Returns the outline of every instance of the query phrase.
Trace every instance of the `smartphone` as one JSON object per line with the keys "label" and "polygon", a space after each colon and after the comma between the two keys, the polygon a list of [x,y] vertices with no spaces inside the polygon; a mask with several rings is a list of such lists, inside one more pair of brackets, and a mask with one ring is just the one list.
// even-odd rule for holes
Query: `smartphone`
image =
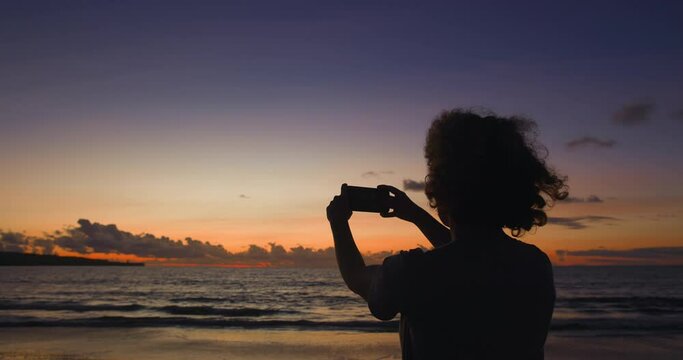
{"label": "smartphone", "polygon": [[379,213],[382,212],[388,212],[389,208],[387,199],[390,197],[388,190],[380,190],[376,188],[361,187],[355,186],[346,186],[346,192],[349,200],[349,204],[352,211],[369,212]]}

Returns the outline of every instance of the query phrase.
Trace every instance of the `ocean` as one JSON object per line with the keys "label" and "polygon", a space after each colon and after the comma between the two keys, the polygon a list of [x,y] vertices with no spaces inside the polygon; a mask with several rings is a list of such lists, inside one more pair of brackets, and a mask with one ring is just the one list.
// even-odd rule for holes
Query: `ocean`
{"label": "ocean", "polygon": [[[372,318],[363,300],[345,288],[337,269],[248,269],[141,267],[0,267],[0,327],[160,327],[321,330],[337,330],[361,332],[397,332],[398,320],[383,322]],[[558,267],[554,268],[557,299],[551,330],[554,334],[589,335],[662,335],[683,333],[683,267],[615,267]]]}

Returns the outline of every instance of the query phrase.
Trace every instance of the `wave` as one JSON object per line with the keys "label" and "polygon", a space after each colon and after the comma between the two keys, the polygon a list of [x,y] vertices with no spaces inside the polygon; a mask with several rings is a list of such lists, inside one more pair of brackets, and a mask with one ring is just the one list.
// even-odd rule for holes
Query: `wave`
{"label": "wave", "polygon": [[13,302],[0,302],[0,310],[34,310],[57,311],[70,311],[77,312],[100,311],[120,311],[124,312],[139,311],[145,309],[145,306],[137,304],[115,305],[117,304],[97,304],[89,305],[73,302],[33,302],[29,303]]}
{"label": "wave", "polygon": [[651,315],[679,314],[683,313],[683,298],[675,297],[633,297],[580,297],[558,298],[556,305],[557,308],[564,308],[586,313],[605,313],[612,312],[639,313]]}
{"label": "wave", "polygon": [[602,297],[574,297],[558,298],[558,303],[563,302],[571,304],[583,304],[587,303],[610,304],[647,304],[653,306],[664,306],[683,307],[683,298],[677,297],[667,297],[645,296],[627,296],[623,297],[613,296],[606,296]]}
{"label": "wave", "polygon": [[597,318],[577,318],[573,319],[565,319],[553,320],[551,324],[551,331],[561,332],[566,331],[580,332],[581,331],[588,331],[606,334],[616,334],[659,333],[667,333],[678,334],[683,333],[683,324],[679,319],[673,318],[642,321],[631,319]]}
{"label": "wave", "polygon": [[255,317],[280,314],[288,314],[297,313],[296,311],[272,309],[252,308],[248,307],[232,308],[218,308],[207,306],[181,306],[173,305],[158,307],[151,307],[138,304],[85,304],[73,302],[0,302],[0,310],[30,310],[53,311],[91,312],[102,311],[134,312],[148,310],[166,313],[173,315],[198,315],[213,316],[236,317]]}
{"label": "wave", "polygon": [[211,318],[165,317],[139,317],[107,316],[101,317],[74,319],[43,319],[32,317],[8,317],[0,318],[0,327],[122,327],[126,328],[139,327],[176,327],[225,328],[262,329],[284,329],[289,328],[293,329],[322,330],[352,330],[372,332],[393,332],[398,331],[398,321],[389,321],[385,322],[375,321],[321,321],[299,320],[254,320]]}
{"label": "wave", "polygon": [[[378,321],[374,320],[338,321],[284,320],[263,320],[208,318],[178,317],[142,317],[110,316],[75,319],[46,319],[26,316],[22,317],[0,317],[0,327],[103,327],[126,328],[149,327],[172,327],[217,328],[265,329],[331,330],[342,330],[366,332],[398,332],[398,321]],[[674,319],[652,322],[644,322],[622,319],[596,318],[554,320],[551,325],[551,331],[557,333],[578,333],[585,332],[595,335],[613,335],[664,334],[683,334],[683,323]]]}
{"label": "wave", "polygon": [[293,313],[293,311],[289,311],[272,309],[246,308],[215,308],[207,306],[163,306],[165,307],[156,308],[154,309],[174,315],[217,315],[229,317],[254,317],[279,314],[284,313]]}
{"label": "wave", "polygon": [[171,298],[170,301],[175,303],[184,302],[189,302],[208,303],[212,303],[223,302],[227,300],[223,298],[207,297],[197,296],[199,297],[187,297]]}

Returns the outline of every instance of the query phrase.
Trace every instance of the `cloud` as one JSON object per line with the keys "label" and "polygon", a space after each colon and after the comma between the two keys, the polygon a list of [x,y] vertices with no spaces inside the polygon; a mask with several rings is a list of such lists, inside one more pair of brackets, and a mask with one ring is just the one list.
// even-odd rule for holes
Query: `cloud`
{"label": "cloud", "polygon": [[11,232],[3,232],[0,235],[0,251],[13,252],[24,252],[29,245],[29,240],[25,235],[21,233]]}
{"label": "cloud", "polygon": [[679,109],[681,110],[674,111],[671,115],[671,118],[675,120],[682,121],[683,121],[683,109]]}
{"label": "cloud", "polygon": [[568,197],[562,200],[560,200],[560,202],[565,203],[602,203],[605,201],[604,200],[596,195],[590,195],[584,198],[578,197]]}
{"label": "cloud", "polygon": [[246,199],[250,199],[250,197],[244,194],[241,194],[240,193],[239,198]]}
{"label": "cloud", "polygon": [[48,255],[54,253],[55,246],[54,242],[48,239],[39,238],[35,238],[32,242],[32,252],[37,253]]}
{"label": "cloud", "polygon": [[592,258],[617,259],[628,260],[649,261],[672,260],[678,260],[683,262],[683,247],[645,247],[643,248],[637,248],[621,250],[601,248],[584,250],[557,250],[556,253],[560,261],[564,261],[569,256],[575,257]]}
{"label": "cloud", "polygon": [[52,254],[55,246],[53,241],[46,239],[26,236],[25,234],[10,231],[6,232],[0,230],[0,251],[11,252],[22,252],[42,254]]}
{"label": "cloud", "polygon": [[[318,249],[306,247],[300,245],[286,249],[281,245],[274,243],[269,243],[267,248],[256,245],[250,245],[247,250],[229,254],[229,261],[233,263],[246,264],[253,264],[266,263],[272,266],[281,267],[300,267],[311,268],[336,267],[336,260],[335,251],[333,247]],[[365,262],[369,264],[381,264],[384,258],[394,253],[385,250],[384,252],[366,253],[364,257]]]}
{"label": "cloud", "polygon": [[409,191],[423,191],[425,188],[425,182],[423,181],[417,181],[409,179],[404,179],[403,182],[403,189]]}
{"label": "cloud", "polygon": [[654,111],[655,107],[654,103],[650,102],[639,102],[625,105],[614,113],[612,117],[613,122],[619,125],[629,126],[638,125],[649,121],[651,115]]}
{"label": "cloud", "polygon": [[616,145],[616,141],[609,139],[600,139],[595,137],[589,136],[586,136],[578,138],[569,141],[565,144],[568,149],[572,150],[580,148],[590,147],[599,148],[611,148]]}
{"label": "cloud", "polygon": [[[115,224],[106,225],[81,219],[76,227],[68,228],[63,231],[56,231],[43,237],[28,237],[20,233],[0,231],[0,251],[27,252],[51,254],[56,248],[85,255],[96,253],[100,254],[133,255],[147,259],[152,258],[167,264],[180,263],[234,265],[265,265],[277,267],[336,267],[336,260],[334,248],[315,249],[299,245],[288,249],[276,243],[270,243],[266,246],[251,245],[243,251],[229,252],[220,245],[215,245],[190,238],[174,240],[164,236],[159,237],[149,234],[135,234],[119,230]],[[392,255],[392,251],[363,254],[367,263],[378,264],[387,256]]]}
{"label": "cloud", "polygon": [[207,242],[203,242],[188,237],[183,241],[170,239],[164,236],[159,237],[149,234],[143,234],[135,235],[131,233],[119,230],[115,224],[105,225],[98,223],[93,223],[85,219],[78,220],[79,227],[66,229],[64,233],[53,237],[55,245],[67,250],[85,254],[90,252],[103,253],[114,253],[135,255],[141,257],[178,258],[206,258],[223,259],[228,257],[228,252],[220,245],[212,245]]}
{"label": "cloud", "polygon": [[572,217],[548,217],[548,224],[552,224],[566,227],[573,230],[583,229],[588,227],[587,223],[608,223],[614,221],[618,221],[619,219],[613,217],[605,216],[589,215],[584,216]]}
{"label": "cloud", "polygon": [[390,175],[394,173],[393,171],[367,171],[363,173],[360,175],[364,178],[378,178],[383,176],[381,175]]}

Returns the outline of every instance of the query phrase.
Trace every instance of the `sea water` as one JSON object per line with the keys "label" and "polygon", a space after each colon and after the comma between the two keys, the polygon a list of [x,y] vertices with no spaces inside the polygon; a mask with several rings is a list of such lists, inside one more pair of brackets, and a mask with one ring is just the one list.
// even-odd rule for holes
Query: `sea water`
{"label": "sea water", "polygon": [[[139,267],[0,267],[0,327],[51,326],[76,327],[170,327],[328,330],[340,330],[366,332],[395,332],[398,328],[397,320],[383,322],[373,318],[362,299],[347,289],[336,269],[279,269],[267,268],[251,269]],[[683,333],[683,267],[558,267],[554,269],[557,298],[551,329],[555,333],[620,335],[629,334],[664,334]]]}

